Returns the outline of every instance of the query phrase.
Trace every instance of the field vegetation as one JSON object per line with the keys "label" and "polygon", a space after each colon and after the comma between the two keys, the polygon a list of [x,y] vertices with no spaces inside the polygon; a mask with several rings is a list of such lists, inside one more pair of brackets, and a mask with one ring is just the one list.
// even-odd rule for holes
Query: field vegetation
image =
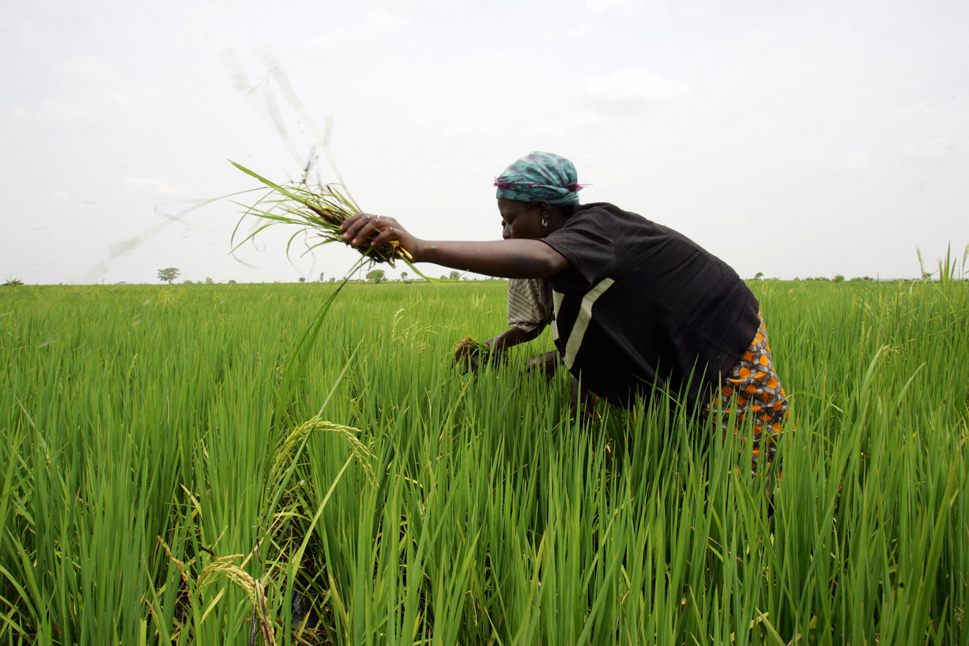
{"label": "field vegetation", "polygon": [[519,371],[528,355],[551,349],[547,335],[475,375],[453,369],[450,351],[460,337],[488,338],[504,326],[504,282],[347,284],[320,320],[318,314],[340,284],[21,287],[0,292],[0,644],[638,644],[969,644],[965,613],[969,596],[969,285],[964,281],[905,283],[755,281],[779,372],[789,393],[796,430],[782,441],[783,480],[749,474],[749,442],[710,431],[658,398],[628,411],[602,409],[602,419],[582,428],[569,416],[567,376],[546,381]]}

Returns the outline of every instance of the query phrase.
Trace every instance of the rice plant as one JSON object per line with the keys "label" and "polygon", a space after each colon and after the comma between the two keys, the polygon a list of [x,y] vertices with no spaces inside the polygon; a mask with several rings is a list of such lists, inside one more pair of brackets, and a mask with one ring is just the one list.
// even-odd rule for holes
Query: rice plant
{"label": "rice plant", "polygon": [[[346,189],[334,184],[311,187],[305,180],[283,184],[276,183],[232,161],[235,167],[259,181],[268,188],[267,194],[253,204],[240,204],[245,210],[232,235],[233,252],[270,226],[282,224],[294,226],[295,230],[286,246],[288,255],[293,241],[302,234],[310,233],[322,239],[310,245],[304,253],[309,253],[320,246],[334,242],[345,243],[339,227],[349,216],[362,212]],[[399,247],[396,240],[376,248],[370,248],[360,251],[374,263],[387,263],[393,267],[396,260],[402,260],[417,273],[423,276],[412,264],[412,259],[407,251]],[[236,245],[235,240],[240,225],[247,216],[254,216],[266,221]]]}
{"label": "rice plant", "polygon": [[723,434],[665,404],[643,400],[627,412],[600,405],[601,419],[581,426],[570,416],[566,375],[548,381],[520,370],[528,356],[551,348],[547,338],[510,350],[505,362],[465,374],[453,368],[453,343],[463,336],[486,338],[504,325],[503,281],[369,285],[335,285],[26,286],[0,292],[0,518],[0,644],[968,644],[965,610],[969,596],[969,481],[969,284],[901,283],[752,283],[765,314],[775,360],[790,396],[796,429],[780,443],[785,472],[779,486],[749,474],[750,442]]}

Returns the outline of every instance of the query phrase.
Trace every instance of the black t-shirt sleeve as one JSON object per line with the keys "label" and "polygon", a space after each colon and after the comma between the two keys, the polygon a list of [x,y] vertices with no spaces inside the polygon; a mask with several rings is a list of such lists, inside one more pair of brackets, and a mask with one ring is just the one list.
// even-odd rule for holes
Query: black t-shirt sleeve
{"label": "black t-shirt sleeve", "polygon": [[593,212],[574,214],[562,228],[549,234],[543,241],[568,260],[570,264],[588,283],[590,287],[598,283],[614,271],[616,264],[616,254],[614,244],[603,223],[595,217]]}

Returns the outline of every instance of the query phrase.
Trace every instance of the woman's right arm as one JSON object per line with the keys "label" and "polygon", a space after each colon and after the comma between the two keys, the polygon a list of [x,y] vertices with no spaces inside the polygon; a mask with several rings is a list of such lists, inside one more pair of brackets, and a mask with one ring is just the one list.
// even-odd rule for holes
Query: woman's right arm
{"label": "woman's right arm", "polygon": [[414,237],[392,218],[359,214],[347,219],[341,226],[344,241],[358,248],[377,247],[396,241],[400,247],[409,253],[415,262],[428,262],[451,268],[497,277],[514,278],[546,278],[567,269],[570,263],[563,256],[540,240],[528,239],[515,239],[482,242],[436,241],[426,241]]}

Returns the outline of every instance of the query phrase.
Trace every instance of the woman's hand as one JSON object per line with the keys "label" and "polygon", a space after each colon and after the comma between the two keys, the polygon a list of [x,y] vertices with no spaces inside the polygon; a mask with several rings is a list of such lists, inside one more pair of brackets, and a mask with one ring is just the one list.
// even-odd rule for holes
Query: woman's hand
{"label": "woman's hand", "polygon": [[405,230],[395,219],[386,217],[367,214],[356,214],[346,219],[340,227],[344,241],[355,247],[365,249],[369,247],[377,248],[389,243],[396,242],[398,247],[406,251],[414,261],[418,260],[422,248],[421,241]]}
{"label": "woman's hand", "polygon": [[453,364],[465,371],[477,372],[480,366],[486,364],[498,365],[502,360],[505,354],[491,343],[495,339],[490,339],[483,343],[476,342],[470,337],[466,337],[456,344]]}

